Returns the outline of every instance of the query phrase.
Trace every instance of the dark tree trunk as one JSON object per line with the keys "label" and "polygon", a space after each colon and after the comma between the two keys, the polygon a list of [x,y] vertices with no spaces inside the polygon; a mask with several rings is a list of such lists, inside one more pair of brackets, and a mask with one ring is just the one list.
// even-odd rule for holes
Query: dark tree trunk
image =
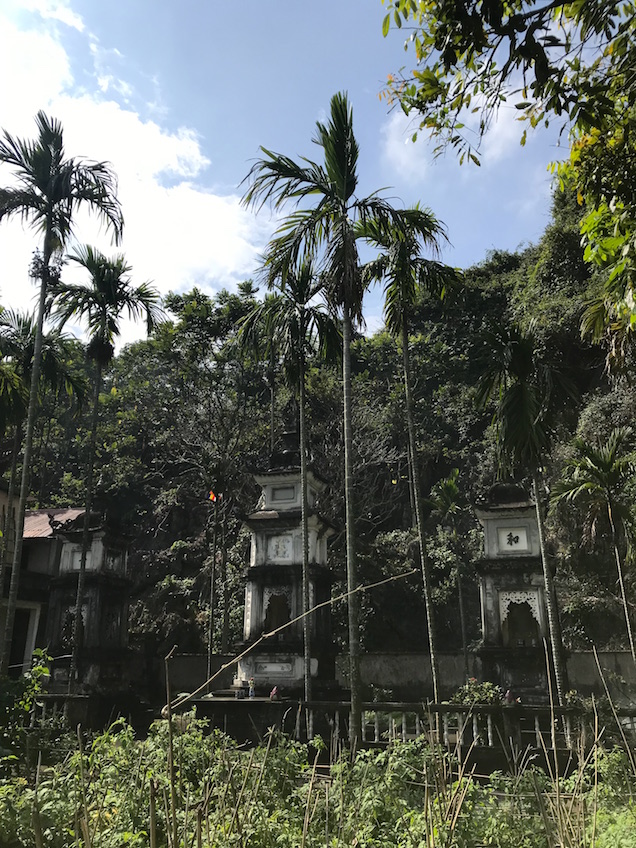
{"label": "dark tree trunk", "polygon": [[345,305],[343,312],[343,414],[345,465],[345,504],[347,581],[348,601],[348,623],[351,701],[351,719],[349,736],[353,747],[362,739],[362,711],[360,661],[359,602],[355,537],[353,462],[351,367],[350,359],[351,325],[350,311]]}
{"label": "dark tree trunk", "polygon": [[223,520],[222,531],[221,554],[221,570],[222,592],[222,615],[221,654],[227,654],[229,645],[229,592],[227,566],[227,518],[228,504],[224,496],[223,507]]}
{"label": "dark tree trunk", "polygon": [[99,359],[96,363],[96,368],[90,438],[86,472],[86,479],[85,511],[82,536],[80,566],[78,574],[72,640],[72,651],[69,675],[69,692],[72,692],[76,681],[79,663],[79,655],[81,647],[80,635],[84,633],[84,624],[82,620],[82,608],[85,591],[85,585],[86,565],[88,553],[92,546],[92,537],[90,523],[94,491],[94,470],[99,412],[99,398],[101,389],[103,366]]}
{"label": "dark tree trunk", "polygon": [[559,706],[565,706],[565,694],[567,690],[567,673],[562,653],[562,643],[555,589],[551,568],[547,558],[544,540],[544,520],[539,495],[540,488],[537,471],[532,476],[533,484],[540,550],[544,578],[546,607],[548,618],[548,623],[552,661],[558,701]]}
{"label": "dark tree trunk", "polygon": [[216,589],[215,585],[216,577],[216,566],[218,531],[218,507],[220,494],[215,492],[213,531],[209,591],[209,611],[207,649],[207,679],[209,680],[212,675],[212,658],[214,643],[214,620],[216,601]]}
{"label": "dark tree trunk", "polygon": [[18,422],[15,427],[12,450],[12,454],[6,511],[3,519],[2,530],[2,537],[0,541],[0,601],[4,596],[4,585],[5,571],[8,564],[8,559],[12,552],[11,544],[15,544],[15,520],[14,511],[15,487],[17,472],[17,464],[22,438],[22,422]]}
{"label": "dark tree trunk", "polygon": [[270,355],[268,367],[268,378],[270,393],[270,454],[273,455],[275,448],[275,372],[274,349],[273,342],[270,351]]}
{"label": "dark tree trunk", "polygon": [[29,481],[32,453],[33,436],[36,417],[43,337],[43,326],[49,277],[49,266],[52,254],[52,222],[48,218],[42,258],[42,277],[39,296],[29,399],[23,454],[23,461],[20,491],[15,530],[15,541],[5,625],[4,638],[0,653],[0,676],[7,674],[18,595],[25,515],[29,490]]}
{"label": "dark tree trunk", "polygon": [[307,702],[311,701],[312,693],[311,670],[311,629],[309,609],[309,567],[308,496],[307,443],[305,413],[305,367],[304,356],[301,351],[299,366],[299,432],[301,476],[301,513],[302,535],[302,558],[303,630],[304,671],[304,697]]}
{"label": "dark tree trunk", "polygon": [[458,595],[458,599],[460,623],[464,669],[465,680],[467,681],[470,675],[468,649],[467,629],[466,622],[464,600],[463,587],[461,574],[459,568],[457,569],[456,580]]}

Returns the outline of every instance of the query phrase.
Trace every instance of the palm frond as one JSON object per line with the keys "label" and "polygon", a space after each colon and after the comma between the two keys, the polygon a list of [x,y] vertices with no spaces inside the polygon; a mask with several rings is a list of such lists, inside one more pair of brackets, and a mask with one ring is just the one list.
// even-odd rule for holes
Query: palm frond
{"label": "palm frond", "polygon": [[65,157],[61,123],[40,111],[35,118],[39,136],[33,142],[15,138],[5,131],[0,141],[0,162],[11,166],[19,184],[14,188],[5,188],[0,191],[0,218],[17,215],[45,234],[47,241],[46,250],[60,250],[72,232],[73,211],[78,206],[85,205],[112,229],[116,243],[120,240],[123,226],[121,207],[116,195],[117,185],[116,177],[107,163]]}
{"label": "palm frond", "polygon": [[310,160],[300,159],[306,164],[301,164],[288,157],[261,147],[264,157],[256,161],[241,185],[246,182],[250,185],[242,197],[242,204],[260,210],[264,204],[270,202],[274,208],[278,209],[291,199],[297,202],[308,195],[329,193],[331,189],[328,178],[322,167]]}
{"label": "palm frond", "polygon": [[88,352],[91,358],[96,358],[105,363],[111,359],[114,351],[114,342],[120,333],[120,318],[125,313],[132,319],[144,318],[149,333],[161,318],[160,299],[158,293],[148,282],[134,287],[129,278],[131,268],[121,253],[109,259],[101,251],[89,245],[79,246],[68,258],[82,267],[89,273],[90,285],[58,284],[53,291],[54,315],[60,327],[74,316],[86,322],[90,337]]}
{"label": "palm frond", "polygon": [[325,124],[317,122],[314,142],[324,150],[325,169],[331,191],[345,206],[353,196],[357,185],[357,168],[359,149],[353,130],[353,111],[346,94],[341,92],[332,97],[330,105],[330,120]]}

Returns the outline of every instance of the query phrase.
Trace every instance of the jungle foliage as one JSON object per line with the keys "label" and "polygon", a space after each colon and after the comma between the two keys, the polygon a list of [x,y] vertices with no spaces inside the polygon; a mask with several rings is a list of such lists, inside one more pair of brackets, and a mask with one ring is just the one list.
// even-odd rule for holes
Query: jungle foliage
{"label": "jungle foliage", "polygon": [[353,760],[346,751],[331,762],[329,781],[321,777],[317,752],[325,744],[318,738],[310,749],[271,730],[262,744],[249,752],[189,714],[179,718],[171,738],[167,721],[155,722],[146,738],[138,741],[129,727],[120,721],[92,740],[79,739],[63,758],[40,765],[35,785],[26,774],[15,775],[0,786],[0,843],[7,848],[93,846],[108,848],[199,845],[207,848],[235,844],[266,848],[270,846],[364,846],[374,848],[433,844],[442,848],[468,848],[475,845],[516,846],[527,848],[634,845],[634,793],[636,786],[633,766],[625,752],[599,750],[581,761],[568,777],[524,765],[513,775],[493,774],[485,785],[449,753],[428,744],[426,737],[407,743],[397,742],[385,751],[361,751]]}
{"label": "jungle foliage", "polygon": [[[259,498],[252,473],[268,466],[272,400],[276,436],[295,426],[298,402],[277,368],[240,343],[239,324],[260,302],[254,285],[248,280],[234,293],[223,291],[211,296],[197,289],[165,299],[167,317],[148,338],[123,349],[105,372],[99,403],[95,500],[111,521],[133,537],[129,569],[134,582],[130,626],[131,644],[151,656],[163,656],[174,644],[182,652],[205,652],[210,611],[209,579],[214,566],[213,649],[227,651],[241,637],[243,593],[249,538],[240,521]],[[562,403],[549,423],[550,451],[542,457],[541,480],[552,489],[568,462],[574,436],[603,445],[612,429],[632,422],[636,401],[627,371],[610,377],[604,370],[604,349],[580,337],[579,324],[586,302],[603,284],[584,262],[576,236],[581,211],[571,195],[555,194],[552,220],[540,241],[514,253],[496,252],[465,272],[462,285],[443,299],[421,291],[410,318],[409,348],[413,375],[413,411],[422,491],[429,502],[424,514],[439,639],[452,651],[479,639],[478,601],[473,564],[480,551],[480,532],[470,508],[504,472],[525,473],[522,467],[502,469],[492,408],[476,404],[476,388],[492,353],[489,342],[494,326],[530,326],[545,361],[559,364],[579,400]],[[362,582],[373,583],[419,561],[413,522],[400,347],[386,331],[353,339],[352,354],[356,524]],[[625,619],[609,533],[602,533],[602,516],[593,546],[583,533],[585,503],[554,507],[547,524],[548,553],[555,572],[566,647],[625,647]],[[32,493],[37,506],[78,504],[84,496],[84,470],[91,429],[89,410],[45,390],[35,430]],[[313,466],[331,482],[320,506],[327,518],[344,528],[340,376],[336,365],[324,364],[318,351],[310,351],[306,365],[307,429]],[[361,595],[361,637],[364,650],[425,650],[421,580],[413,576]],[[446,516],[429,494],[454,471],[458,502]],[[330,548],[336,595],[344,585],[344,532],[339,532]],[[67,350],[67,368],[88,382],[94,374],[79,342]],[[346,649],[346,611],[342,602],[334,607],[336,639]],[[633,614],[633,569],[628,556],[625,571],[626,601]],[[459,621],[458,574],[465,603],[465,626]],[[633,477],[627,474],[624,499],[633,504]],[[619,534],[621,557],[627,552],[628,535]],[[221,496],[214,505],[209,499],[210,489]]]}

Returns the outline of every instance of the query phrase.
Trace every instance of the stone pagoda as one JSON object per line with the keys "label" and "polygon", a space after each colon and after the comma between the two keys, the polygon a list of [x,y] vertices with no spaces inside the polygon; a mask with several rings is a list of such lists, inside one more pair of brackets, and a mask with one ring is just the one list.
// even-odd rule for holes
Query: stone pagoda
{"label": "stone pagoda", "polygon": [[503,689],[526,700],[544,700],[548,692],[544,643],[549,637],[544,584],[535,504],[520,486],[502,483],[492,487],[486,499],[478,504],[475,511],[484,531],[484,555],[475,564],[479,577],[482,631],[482,643],[479,653],[481,659],[483,678],[500,684]]}
{"label": "stone pagoda", "polygon": [[[252,681],[256,695],[266,695],[276,686],[282,695],[302,693],[304,677],[302,620],[294,621],[303,612],[301,502],[302,494],[299,453],[293,442],[295,434],[285,434],[286,448],[272,457],[269,470],[254,476],[262,491],[257,509],[244,520],[251,532],[251,548],[245,597],[244,624],[244,648],[254,643],[264,634],[282,628],[279,633],[263,641],[239,662],[234,684],[239,691],[247,689]],[[317,512],[317,501],[326,484],[314,472],[308,471],[309,540],[309,608],[330,601],[331,579],[327,563],[327,541],[336,530]],[[326,604],[310,616],[311,650],[311,673],[316,694],[334,686],[335,649],[332,642],[330,606]]]}

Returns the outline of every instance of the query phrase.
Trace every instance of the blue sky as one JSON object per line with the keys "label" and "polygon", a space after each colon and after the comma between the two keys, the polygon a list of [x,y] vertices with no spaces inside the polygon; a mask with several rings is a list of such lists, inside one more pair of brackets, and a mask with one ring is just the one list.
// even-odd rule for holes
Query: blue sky
{"label": "blue sky", "polygon": [[[511,249],[538,238],[549,219],[550,161],[561,156],[554,131],[531,134],[525,149],[519,146],[520,127],[514,109],[504,109],[483,147],[482,167],[460,166],[452,154],[434,161],[428,141],[409,142],[412,127],[399,110],[390,111],[379,95],[388,73],[412,64],[413,56],[403,50],[405,31],[380,34],[384,9],[379,0],[273,0],[269,3],[246,0],[240,4],[200,0],[67,0],[2,0],[0,7],[0,51],[12,73],[0,90],[0,127],[22,137],[34,136],[33,117],[39,108],[63,120],[68,154],[110,161],[118,175],[126,223],[123,249],[138,281],[152,280],[161,293],[199,286],[210,293],[256,275],[259,256],[276,222],[266,209],[257,216],[240,206],[241,183],[262,146],[293,156],[320,154],[311,141],[316,120],[324,118],[333,92],[346,90],[353,105],[355,130],[360,146],[361,195],[382,187],[396,203],[427,205],[446,224],[450,243],[441,258],[460,268],[481,261],[492,248]],[[0,303],[16,308],[31,308],[35,290],[26,273],[36,237],[18,224],[0,223]],[[106,252],[115,251],[94,220],[79,215],[76,228],[78,241],[96,244]],[[381,323],[381,298],[372,291],[364,308],[370,330]],[[128,326],[125,339],[141,333]],[[0,170],[0,180],[9,181],[9,174]]]}

